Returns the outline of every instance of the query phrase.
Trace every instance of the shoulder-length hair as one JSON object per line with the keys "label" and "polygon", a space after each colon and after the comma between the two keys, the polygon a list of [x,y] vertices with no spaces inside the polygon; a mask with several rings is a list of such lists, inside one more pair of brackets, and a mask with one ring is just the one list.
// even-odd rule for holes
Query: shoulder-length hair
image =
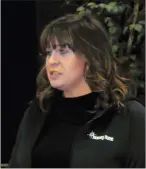
{"label": "shoulder-length hair", "polygon": [[[117,69],[121,66],[117,61],[111,45],[107,31],[101,23],[95,16],[91,15],[68,14],[64,16],[57,19],[46,25],[42,32],[40,39],[40,45],[43,53],[45,53],[47,48],[50,43],[54,43],[53,39],[56,37],[60,45],[66,44],[76,53],[81,53],[84,57],[87,63],[89,68],[86,74],[86,81],[93,92],[94,91],[99,92],[99,96],[97,99],[97,103],[96,108],[104,108],[113,103],[119,106],[123,106],[122,102],[128,94],[130,88],[129,85],[130,79],[126,78],[121,75],[121,69]],[[43,106],[43,102],[46,97],[50,98],[57,94],[57,90],[51,87],[46,72],[45,66],[43,66],[40,71],[37,78],[37,98],[39,99],[42,110],[45,110]]]}

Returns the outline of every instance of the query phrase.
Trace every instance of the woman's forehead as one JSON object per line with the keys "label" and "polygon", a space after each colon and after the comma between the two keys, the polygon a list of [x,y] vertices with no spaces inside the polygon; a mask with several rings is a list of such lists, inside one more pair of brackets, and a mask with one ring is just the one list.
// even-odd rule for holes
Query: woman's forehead
{"label": "woman's forehead", "polygon": [[72,38],[70,37],[68,32],[64,30],[65,31],[60,32],[62,31],[57,31],[55,28],[55,32],[54,30],[51,34],[48,34],[46,41],[47,42],[47,46],[51,46],[50,47],[54,45],[58,45],[56,46],[60,45],[61,46],[65,44],[72,44]]}
{"label": "woman's forehead", "polygon": [[54,46],[52,45],[57,45],[58,47],[59,43],[59,42],[55,36],[48,36],[47,39],[47,46],[52,47]]}
{"label": "woman's forehead", "polygon": [[[48,37],[47,41],[47,45],[46,48],[49,49],[54,49],[58,47],[63,48],[64,48],[68,47],[68,43],[65,41],[61,41],[61,43],[59,43],[58,39],[55,37]],[[69,46],[70,46],[70,45],[69,44]]]}
{"label": "woman's forehead", "polygon": [[67,48],[69,46],[66,44],[61,44],[57,43],[55,44],[53,43],[52,45],[51,41],[49,45],[47,45],[47,49],[55,49],[59,47],[60,48]]}

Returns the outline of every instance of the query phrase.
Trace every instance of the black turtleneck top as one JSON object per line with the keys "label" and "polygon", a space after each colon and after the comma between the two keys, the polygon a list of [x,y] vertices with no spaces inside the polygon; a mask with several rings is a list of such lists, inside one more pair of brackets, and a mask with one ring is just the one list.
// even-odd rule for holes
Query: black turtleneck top
{"label": "black turtleneck top", "polygon": [[72,146],[74,138],[79,128],[83,125],[93,117],[94,113],[93,114],[94,108],[98,94],[99,93],[93,92],[92,93],[77,97],[72,98],[68,98],[62,97],[59,100],[52,109],[50,114],[47,116],[43,127],[32,151],[32,168],[69,168],[71,151]]}

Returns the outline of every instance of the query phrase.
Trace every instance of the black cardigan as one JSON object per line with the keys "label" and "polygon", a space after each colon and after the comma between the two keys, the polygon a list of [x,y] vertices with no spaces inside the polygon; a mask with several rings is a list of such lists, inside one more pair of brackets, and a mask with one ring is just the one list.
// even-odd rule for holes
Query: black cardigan
{"label": "black cardigan", "polygon": [[[118,111],[114,106],[112,106],[102,112],[96,114],[93,118],[80,128],[74,140],[72,147],[72,151],[70,159],[70,164],[71,168],[135,168],[145,168],[145,113],[144,108],[139,102],[135,101],[128,101],[123,108]],[[37,99],[35,99],[27,110],[21,122],[17,136],[16,143],[13,149],[12,155],[9,164],[9,168],[31,168],[31,154],[32,148],[37,138],[44,123],[45,116],[40,110]]]}

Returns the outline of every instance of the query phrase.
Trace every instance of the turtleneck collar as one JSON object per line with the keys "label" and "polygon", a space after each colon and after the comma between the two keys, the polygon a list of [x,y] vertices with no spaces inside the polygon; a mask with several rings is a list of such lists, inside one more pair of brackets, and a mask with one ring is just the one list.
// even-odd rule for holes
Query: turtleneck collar
{"label": "turtleneck collar", "polygon": [[55,107],[56,107],[55,109],[57,117],[59,117],[59,119],[73,122],[78,123],[84,123],[88,120],[93,117],[94,114],[91,112],[94,111],[94,108],[98,94],[97,92],[93,92],[91,93],[76,97],[66,97],[68,98],[61,96],[61,97]]}

